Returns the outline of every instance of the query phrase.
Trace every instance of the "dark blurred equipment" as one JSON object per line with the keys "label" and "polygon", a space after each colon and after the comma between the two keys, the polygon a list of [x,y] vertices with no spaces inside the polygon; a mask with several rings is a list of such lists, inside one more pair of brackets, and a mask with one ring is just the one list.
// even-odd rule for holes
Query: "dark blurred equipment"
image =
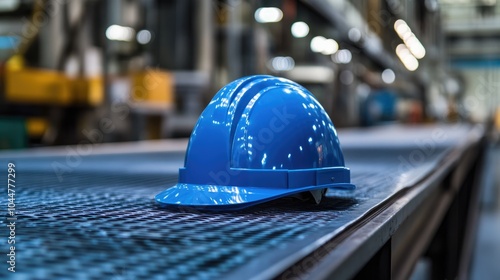
{"label": "dark blurred equipment", "polygon": [[[144,0],[78,1],[40,0],[11,0],[0,6],[0,22],[7,28],[0,30],[0,51],[2,60],[1,115],[35,120],[46,128],[41,134],[29,132],[29,145],[70,144],[88,140],[83,131],[102,130],[103,122],[112,128],[103,133],[102,142],[154,139],[189,135],[201,111],[218,89],[231,80],[258,73],[282,76],[303,84],[315,95],[338,126],[358,126],[367,122],[360,117],[365,113],[362,107],[374,92],[384,88],[394,93],[395,120],[403,122],[442,119],[441,112],[454,107],[455,98],[445,98],[441,78],[450,76],[444,66],[445,60],[438,1],[419,1],[408,3],[397,1],[318,1],[284,0],[262,1],[232,0],[196,0],[174,1]],[[436,107],[437,111],[429,107],[435,100],[446,105]]]}
{"label": "dark blurred equipment", "polygon": [[397,98],[395,93],[385,90],[380,90],[371,94],[364,102],[364,104],[360,105],[361,117],[362,124],[366,126],[388,122],[395,121],[397,116],[396,99]]}

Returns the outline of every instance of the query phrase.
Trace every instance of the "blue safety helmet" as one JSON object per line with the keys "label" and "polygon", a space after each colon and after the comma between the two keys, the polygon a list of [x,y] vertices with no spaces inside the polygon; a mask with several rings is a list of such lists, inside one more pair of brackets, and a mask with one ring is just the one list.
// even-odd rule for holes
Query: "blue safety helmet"
{"label": "blue safety helmet", "polygon": [[194,207],[212,210],[233,210],[243,208],[278,198],[309,192],[317,197],[319,190],[321,196],[326,188],[336,188],[351,189],[356,188],[350,182],[350,170],[344,166],[344,160],[335,129],[328,115],[311,93],[300,85],[287,79],[261,75],[241,78],[227,85],[216,94],[201,115],[191,134],[185,158],[185,166],[179,169],[179,177],[178,184],[156,195],[155,200],[162,205]]}

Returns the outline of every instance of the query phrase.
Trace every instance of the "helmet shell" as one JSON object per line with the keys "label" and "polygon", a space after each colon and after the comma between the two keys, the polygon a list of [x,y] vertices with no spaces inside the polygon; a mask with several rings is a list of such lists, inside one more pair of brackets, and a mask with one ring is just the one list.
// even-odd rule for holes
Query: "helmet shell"
{"label": "helmet shell", "polygon": [[355,188],[350,182],[349,169],[344,166],[344,160],[337,134],[333,125],[326,112],[310,92],[298,84],[286,79],[270,76],[258,75],[239,79],[222,88],[213,98],[201,115],[192,132],[186,153],[185,167],[179,169],[179,184],[155,196],[158,203],[197,206],[233,206],[239,208],[300,192],[321,189],[328,187]]}

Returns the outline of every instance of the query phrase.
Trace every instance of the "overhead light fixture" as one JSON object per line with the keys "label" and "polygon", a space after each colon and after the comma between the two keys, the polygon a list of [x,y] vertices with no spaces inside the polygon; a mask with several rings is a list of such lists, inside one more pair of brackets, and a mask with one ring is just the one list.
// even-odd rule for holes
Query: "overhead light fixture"
{"label": "overhead light fixture", "polygon": [[321,53],[325,55],[331,55],[337,52],[339,48],[339,46],[337,42],[333,39],[326,39],[325,37],[321,36],[316,36],[311,40],[310,47],[312,51],[317,53]]}
{"label": "overhead light fixture", "polygon": [[145,45],[146,44],[150,42],[152,37],[151,32],[148,30],[142,30],[138,32],[136,38],[139,44]]}
{"label": "overhead light fixture", "polygon": [[386,69],[381,73],[381,77],[384,83],[388,84],[392,84],[395,80],[395,74],[393,70],[391,69]]}
{"label": "overhead light fixture", "polygon": [[339,47],[338,43],[333,39],[328,39],[324,41],[324,44],[323,49],[321,52],[322,54],[327,55],[331,55],[338,51]]}
{"label": "overhead light fixture", "polygon": [[394,28],[397,34],[401,37],[402,37],[402,35],[408,32],[411,32],[411,30],[405,21],[401,19],[399,19],[395,22],[394,27]]}
{"label": "overhead light fixture", "polygon": [[288,56],[284,57],[278,56],[279,57],[274,57],[270,62],[270,64],[273,70],[278,71],[289,71],[293,69],[295,65],[295,62],[293,58]]}
{"label": "overhead light fixture", "polygon": [[292,36],[293,36],[296,38],[302,38],[307,36],[309,32],[309,26],[304,22],[300,21],[292,24],[291,29]]}
{"label": "overhead light fixture", "polygon": [[279,8],[273,7],[263,7],[258,9],[257,9],[254,15],[256,21],[260,23],[267,23],[280,22],[283,17],[283,13]]}
{"label": "overhead light fixture", "polygon": [[409,49],[403,44],[399,44],[396,48],[396,53],[399,58],[405,67],[410,71],[414,71],[418,68],[419,64],[417,59],[413,56]]}
{"label": "overhead light fixture", "polygon": [[311,50],[314,52],[318,53],[322,52],[324,48],[324,44],[326,40],[326,38],[322,36],[317,36],[313,38],[312,39],[310,45]]}
{"label": "overhead light fixture", "polygon": [[106,35],[107,39],[117,41],[132,41],[135,36],[135,32],[133,28],[124,26],[116,25],[110,25],[106,30]]}
{"label": "overhead light fixture", "polygon": [[330,83],[334,78],[334,72],[332,68],[324,66],[312,65],[304,66],[296,66],[291,70],[286,73],[286,77],[292,80],[297,82],[316,83]]}
{"label": "overhead light fixture", "polygon": [[342,49],[333,55],[332,56],[332,61],[336,63],[343,64],[348,64],[352,59],[352,53],[347,49]]}
{"label": "overhead light fixture", "polygon": [[357,28],[353,27],[348,32],[348,37],[352,42],[356,42],[355,43],[360,41],[362,37],[361,31]]}
{"label": "overhead light fixture", "polygon": [[426,54],[426,50],[425,49],[421,43],[413,33],[412,33],[404,40],[405,44],[413,55],[418,59],[422,59],[425,55]]}
{"label": "overhead light fixture", "polygon": [[406,46],[416,59],[421,59],[425,56],[426,52],[424,47],[415,35],[411,30],[407,23],[403,19],[399,19],[394,23],[394,28],[399,37],[401,38]]}

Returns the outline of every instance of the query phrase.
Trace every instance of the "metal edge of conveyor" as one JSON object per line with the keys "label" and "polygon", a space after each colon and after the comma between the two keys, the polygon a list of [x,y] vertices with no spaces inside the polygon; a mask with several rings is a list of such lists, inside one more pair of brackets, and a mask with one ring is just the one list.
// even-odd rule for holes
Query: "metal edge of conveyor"
{"label": "metal edge of conveyor", "polygon": [[[228,274],[224,279],[235,279],[242,275],[255,275],[249,279],[257,280],[264,279],[271,279],[276,277],[328,244],[336,244],[332,247],[328,245],[328,249],[335,248],[335,252],[341,252],[346,255],[335,253],[335,257],[330,257],[328,252],[323,258],[315,260],[321,266],[306,274],[308,279],[325,279],[332,276],[328,273],[335,270],[335,279],[349,279],[384,243],[376,245],[366,241],[381,238],[379,231],[394,227],[402,223],[404,219],[399,218],[395,220],[393,215],[386,217],[385,213],[395,206],[387,204],[393,201],[399,210],[405,210],[405,219],[409,214],[408,209],[416,207],[422,200],[413,199],[427,194],[438,184],[430,184],[443,178],[453,167],[458,161],[464,152],[463,148],[478,140],[484,133],[484,128],[481,124],[472,127],[468,137],[443,153],[442,161],[436,163],[437,169],[426,177],[411,186],[407,186],[379,203],[355,219],[332,232],[321,231],[308,235],[306,239],[288,244],[286,250],[265,255],[252,261]],[[356,263],[350,259],[355,252],[350,248],[338,248],[337,245],[341,246],[339,240],[343,242],[349,242],[349,240],[364,241],[365,243],[360,242],[356,250],[364,249],[365,253],[358,255],[365,256],[365,260],[356,259]],[[375,230],[370,230],[368,226],[374,223],[376,217],[381,217],[384,222]],[[272,264],[266,269],[262,271],[262,263]],[[355,233],[361,229],[365,229],[362,234]],[[373,213],[378,213],[374,218]],[[346,265],[355,263],[358,265]],[[260,271],[257,275],[254,271]]]}
{"label": "metal edge of conveyor", "polygon": [[15,158],[17,159],[22,158],[47,157],[62,156],[68,156],[68,151],[76,151],[81,150],[90,151],[89,154],[82,154],[83,156],[98,155],[126,154],[149,153],[155,153],[180,152],[185,153],[188,143],[188,138],[182,138],[178,139],[146,140],[145,141],[133,142],[109,143],[105,143],[81,142],[83,144],[62,146],[38,147],[30,148],[23,150],[12,150],[0,151],[0,159]]}
{"label": "metal edge of conveyor", "polygon": [[[473,184],[481,187],[472,192],[471,204],[469,207],[473,211],[469,211],[466,218],[471,224],[464,233],[464,245],[463,252],[459,261],[458,279],[463,280],[469,278],[470,268],[472,265],[472,257],[474,253],[474,247],[477,236],[476,228],[478,227],[479,223],[481,208],[481,200],[484,190],[483,180],[487,174],[484,168],[487,163],[487,159],[488,147],[481,151],[480,152],[478,166],[475,166],[476,170],[476,175],[473,179]],[[482,142],[487,145],[488,141],[485,136]]]}
{"label": "metal edge of conveyor", "polygon": [[[335,276],[335,279],[349,279],[355,275],[364,265],[384,244],[390,237],[390,235],[383,234],[389,232],[391,235],[398,227],[433,190],[435,188],[439,187],[441,180],[447,176],[455,166],[459,164],[459,160],[467,153],[468,149],[473,148],[474,143],[478,143],[483,136],[485,131],[483,125],[476,125],[471,130],[467,139],[455,147],[451,153],[447,154],[438,166],[436,170],[413,187],[404,189],[396,196],[385,202],[383,208],[374,210],[374,213],[369,214],[359,221],[348,230],[328,242],[332,245],[325,244],[330,250],[314,267],[307,272],[307,279],[328,279]],[[387,206],[387,202],[393,203]],[[361,261],[360,257],[365,258]]]}

